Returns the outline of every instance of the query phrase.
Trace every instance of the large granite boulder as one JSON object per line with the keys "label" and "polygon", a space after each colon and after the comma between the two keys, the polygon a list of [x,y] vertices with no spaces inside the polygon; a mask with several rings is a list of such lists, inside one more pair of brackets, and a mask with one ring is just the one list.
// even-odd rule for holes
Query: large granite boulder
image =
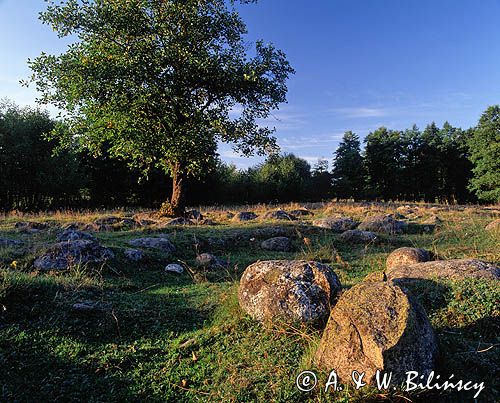
{"label": "large granite boulder", "polygon": [[376,371],[392,372],[392,385],[398,385],[404,380],[406,371],[417,371],[425,377],[434,369],[437,352],[437,343],[430,323],[422,307],[399,287],[385,282],[363,282],[353,287],[342,295],[332,311],[315,356],[317,366],[328,370],[335,369],[341,381],[350,382],[352,371],[365,372],[364,381],[374,385]]}
{"label": "large granite boulder", "polygon": [[354,229],[359,223],[348,217],[336,217],[334,218],[324,218],[313,221],[313,226],[329,229],[335,232],[342,232]]}
{"label": "large granite boulder", "polygon": [[312,323],[319,323],[325,321],[341,290],[340,281],[331,267],[321,263],[309,261],[270,260],[272,261],[259,261],[247,267],[241,279],[238,293],[240,305],[250,316],[259,321],[278,321]]}
{"label": "large granite boulder", "polygon": [[407,223],[394,219],[392,216],[389,215],[385,216],[376,216],[370,217],[366,219],[360,224],[358,228],[359,230],[390,234],[396,234],[403,233],[407,227]]}
{"label": "large granite boulder", "polygon": [[109,249],[92,240],[71,240],[57,243],[53,245],[42,255],[35,259],[34,267],[41,270],[63,270],[75,265],[97,264],[101,264],[114,257],[114,253]]}
{"label": "large granite boulder", "polygon": [[129,241],[128,244],[134,247],[154,249],[167,253],[173,253],[176,249],[175,247],[169,239],[165,237],[146,237],[134,239]]}
{"label": "large granite boulder", "polygon": [[492,264],[476,259],[452,259],[450,260],[444,260],[432,261],[414,264],[393,266],[387,269],[386,274],[388,279],[400,284],[411,283],[417,280],[432,280],[436,279],[459,280],[471,278],[500,279],[500,268]]}
{"label": "large granite boulder", "polygon": [[398,266],[424,262],[428,261],[432,259],[432,254],[428,251],[421,248],[403,247],[395,250],[387,257],[386,264],[386,269],[391,269]]}
{"label": "large granite boulder", "polygon": [[244,212],[239,212],[234,215],[231,219],[231,220],[235,222],[239,222],[255,220],[257,217],[257,216],[254,212],[242,211]]}

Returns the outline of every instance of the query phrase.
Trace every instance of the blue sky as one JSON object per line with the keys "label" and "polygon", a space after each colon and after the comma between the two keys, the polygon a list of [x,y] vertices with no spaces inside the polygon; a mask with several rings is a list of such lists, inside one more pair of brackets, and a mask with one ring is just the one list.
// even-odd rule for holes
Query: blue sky
{"label": "blue sky", "polygon": [[[447,120],[455,126],[472,127],[488,105],[500,103],[500,0],[260,0],[257,5],[240,6],[240,10],[249,30],[248,41],[254,41],[260,38],[273,43],[285,51],[296,72],[289,82],[288,104],[282,106],[267,123],[277,128],[276,136],[283,151],[292,152],[313,164],[320,156],[330,160],[344,131],[353,130],[362,137],[381,125],[400,130],[415,123],[422,128],[431,121],[441,124]],[[42,52],[55,53],[63,51],[67,43],[60,39],[47,27],[40,24],[36,16],[45,6],[44,0],[0,0],[0,98],[7,97],[22,105],[33,104],[36,95],[33,89],[21,87],[17,82],[30,76],[26,61]],[[242,158],[234,154],[228,146],[222,146],[219,151],[224,160],[236,163],[241,168],[260,161],[255,158]]]}

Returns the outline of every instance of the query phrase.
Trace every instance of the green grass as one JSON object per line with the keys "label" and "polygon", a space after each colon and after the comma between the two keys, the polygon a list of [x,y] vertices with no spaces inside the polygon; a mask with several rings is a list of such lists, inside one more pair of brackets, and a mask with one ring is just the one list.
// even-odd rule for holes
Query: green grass
{"label": "green grass", "polygon": [[[64,273],[41,274],[33,270],[32,261],[38,252],[55,240],[57,231],[51,230],[32,235],[15,232],[13,225],[19,218],[8,217],[0,221],[0,236],[24,240],[26,244],[20,251],[16,248],[0,249],[0,310],[7,309],[0,313],[0,401],[168,401],[177,402],[200,401],[346,402],[365,401],[472,401],[472,393],[450,394],[379,392],[371,388],[355,391],[352,387],[340,392],[303,393],[295,388],[295,377],[302,369],[313,369],[312,358],[321,335],[320,330],[305,326],[298,327],[279,325],[265,327],[251,320],[238,306],[237,282],[245,267],[260,259],[312,259],[331,264],[346,288],[360,282],[369,273],[383,270],[387,253],[400,246],[416,246],[430,249],[443,258],[473,257],[496,262],[500,261],[499,238],[482,230],[493,216],[469,211],[438,212],[444,223],[431,234],[416,230],[407,235],[383,236],[380,243],[366,246],[345,244],[330,231],[291,224],[261,222],[238,225],[223,220],[219,226],[136,230],[95,234],[103,244],[114,249],[117,258],[104,267],[74,267]],[[497,282],[469,280],[461,282],[431,282],[417,285],[413,291],[426,310],[437,335],[441,353],[437,372],[444,375],[453,373],[457,379],[484,381],[486,386],[478,401],[493,401],[499,397],[498,379],[500,342],[500,290]],[[139,235],[168,233],[178,250],[172,257],[147,251],[147,260],[142,264],[127,263],[122,254],[129,240]],[[230,260],[229,268],[205,272],[208,282],[194,282],[189,274],[177,275],[163,273],[166,263],[181,261],[194,270],[197,250]],[[235,235],[273,225],[290,226],[295,250],[289,253],[263,251],[259,246],[261,239]],[[39,221],[55,220],[59,223],[92,220],[99,215],[36,217]],[[104,308],[88,314],[74,313],[72,304],[91,300]],[[359,219],[366,215],[363,210],[347,206],[344,213]],[[205,246],[211,238],[227,240],[224,246]],[[319,371],[320,385],[328,374]]]}

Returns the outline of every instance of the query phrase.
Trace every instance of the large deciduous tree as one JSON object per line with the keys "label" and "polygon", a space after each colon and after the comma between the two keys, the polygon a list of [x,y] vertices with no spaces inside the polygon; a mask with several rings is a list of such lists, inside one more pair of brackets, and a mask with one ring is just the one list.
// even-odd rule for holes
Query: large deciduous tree
{"label": "large deciduous tree", "polygon": [[495,202],[500,202],[500,106],[496,105],[488,108],[482,115],[477,126],[469,140],[470,154],[470,159],[474,165],[473,172],[474,177],[470,180],[470,189],[475,192],[478,198],[486,201]]}
{"label": "large deciduous tree", "polygon": [[[51,104],[65,111],[65,130],[54,130],[63,145],[78,144],[99,155],[105,143],[111,157],[124,159],[146,171],[153,166],[160,167],[173,178],[173,192],[166,212],[177,215],[183,212],[184,183],[186,177],[198,175],[214,158],[218,141],[232,143],[237,150],[245,155],[255,153],[264,154],[277,148],[272,128],[258,126],[258,121],[265,118],[286,99],[286,80],[293,71],[284,53],[271,45],[258,40],[252,50],[245,41],[246,27],[239,15],[234,1],[216,0],[63,0],[50,2],[46,11],[39,14],[42,22],[51,26],[61,36],[76,39],[60,56],[43,54],[29,62],[37,89],[41,94],[39,101],[44,104]],[[241,0],[245,4],[255,1]]]}

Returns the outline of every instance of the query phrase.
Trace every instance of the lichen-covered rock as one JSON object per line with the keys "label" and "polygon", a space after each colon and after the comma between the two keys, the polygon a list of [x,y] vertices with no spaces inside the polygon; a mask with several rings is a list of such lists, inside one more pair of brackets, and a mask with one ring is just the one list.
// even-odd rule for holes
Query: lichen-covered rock
{"label": "lichen-covered rock", "polygon": [[109,249],[100,245],[96,242],[91,240],[75,240],[59,242],[53,245],[42,255],[37,258],[34,263],[35,268],[42,270],[64,270],[73,265],[100,264],[114,257],[114,253]]}
{"label": "lichen-covered rock", "polygon": [[440,279],[459,280],[469,278],[500,279],[500,268],[492,264],[480,260],[472,259],[453,259],[449,260],[439,260],[407,265],[402,265],[390,268],[386,272],[388,279],[400,284],[410,283],[416,280],[426,279],[427,280]]}
{"label": "lichen-covered rock", "polygon": [[499,218],[489,223],[485,228],[486,230],[492,232],[499,232],[500,234],[500,218]]}
{"label": "lichen-covered rock", "polygon": [[421,248],[403,247],[395,250],[387,257],[386,264],[386,269],[391,269],[398,266],[424,262],[431,260],[432,254],[428,251]]}
{"label": "lichen-covered rock", "polygon": [[359,223],[348,217],[334,217],[332,218],[324,218],[313,221],[313,226],[329,229],[335,232],[341,232],[354,229]]}
{"label": "lichen-covered rock", "polygon": [[430,323],[422,307],[397,286],[384,282],[363,282],[353,287],[342,295],[332,311],[315,356],[315,361],[319,368],[335,369],[341,381],[350,382],[352,371],[365,372],[364,381],[374,385],[376,371],[392,372],[392,385],[399,385],[405,378],[405,371],[417,371],[420,375],[427,376],[434,369],[437,352],[437,343]]}
{"label": "lichen-covered rock", "polygon": [[232,221],[239,222],[255,220],[257,217],[257,216],[254,212],[242,211],[244,212],[239,212],[234,215],[231,219]]}
{"label": "lichen-covered rock", "polygon": [[0,238],[0,248],[13,247],[18,247],[23,245],[23,242],[19,240],[8,239],[4,238]]}
{"label": "lichen-covered rock", "polygon": [[196,257],[196,262],[197,266],[207,268],[211,268],[226,267],[228,263],[228,262],[215,256],[215,255],[208,253],[202,253]]}
{"label": "lichen-covered rock", "polygon": [[263,217],[264,219],[273,220],[283,220],[294,221],[298,219],[293,215],[289,214],[283,210],[276,210],[274,211],[270,211],[265,213]]}
{"label": "lichen-covered rock", "polygon": [[58,242],[68,241],[81,240],[85,240],[96,241],[96,238],[92,234],[85,232],[73,229],[67,229],[60,233],[57,237]]}
{"label": "lichen-covered rock", "polygon": [[238,295],[240,305],[250,316],[259,321],[281,321],[311,323],[323,322],[328,316],[331,307],[335,302],[341,290],[340,281],[331,267],[321,263],[309,261],[270,260],[272,261],[259,261],[247,267],[241,278]]}
{"label": "lichen-covered rock", "polygon": [[136,249],[126,249],[124,252],[125,257],[129,260],[133,261],[134,262],[138,262],[143,260],[145,255],[143,251]]}
{"label": "lichen-covered rock", "polygon": [[373,242],[377,242],[378,237],[375,233],[368,231],[364,231],[357,229],[355,230],[349,230],[344,232],[340,235],[340,239],[344,242],[349,243],[359,243],[364,244]]}
{"label": "lichen-covered rock", "polygon": [[390,216],[375,216],[366,219],[360,224],[358,228],[359,230],[375,232],[390,234],[397,234],[401,233],[405,231],[407,227],[407,223],[397,220]]}
{"label": "lichen-covered rock", "polygon": [[159,250],[163,252],[170,253],[174,252],[176,248],[168,238],[164,237],[146,237],[142,238],[138,238],[130,241],[127,243],[132,246],[137,247],[147,248]]}
{"label": "lichen-covered rock", "polygon": [[314,213],[307,209],[301,208],[299,209],[295,209],[290,211],[289,214],[296,217],[314,215]]}
{"label": "lichen-covered rock", "polygon": [[266,240],[261,243],[261,247],[266,250],[273,251],[278,251],[287,252],[291,250],[291,242],[289,238],[287,237],[274,237]]}

